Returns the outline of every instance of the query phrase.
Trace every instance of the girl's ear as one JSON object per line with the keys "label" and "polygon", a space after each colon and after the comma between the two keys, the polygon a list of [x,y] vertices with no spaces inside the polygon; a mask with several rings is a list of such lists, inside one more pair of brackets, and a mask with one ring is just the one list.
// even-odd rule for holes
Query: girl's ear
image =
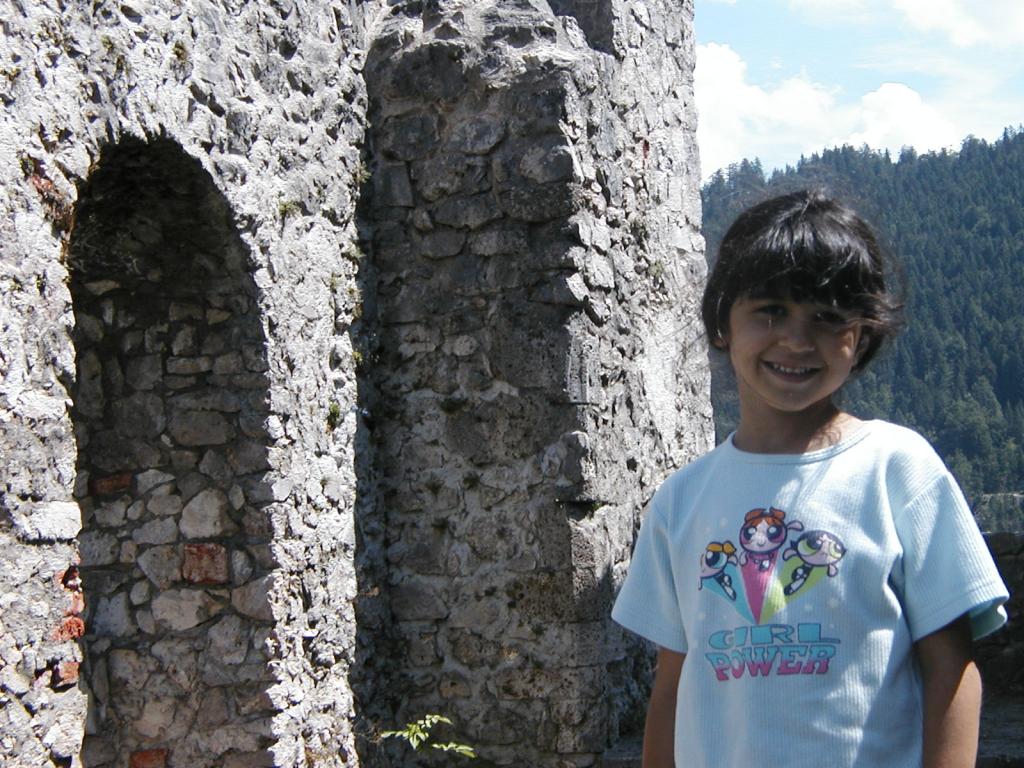
{"label": "girl's ear", "polygon": [[861,327],[860,337],[857,343],[856,352],[856,364],[859,364],[861,357],[869,345],[871,338],[870,333],[865,328]]}
{"label": "girl's ear", "polygon": [[728,339],[726,335],[719,333],[711,342],[712,346],[717,349],[721,351],[726,351],[728,348]]}

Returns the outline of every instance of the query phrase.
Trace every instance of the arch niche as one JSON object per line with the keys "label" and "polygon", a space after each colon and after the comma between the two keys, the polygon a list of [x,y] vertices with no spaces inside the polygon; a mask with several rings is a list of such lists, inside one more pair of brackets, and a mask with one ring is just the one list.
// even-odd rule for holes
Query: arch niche
{"label": "arch niche", "polygon": [[268,466],[264,425],[267,407],[265,334],[247,251],[233,223],[230,206],[201,165],[171,140],[125,141],[107,147],[80,193],[68,254],[74,312],[77,373],[73,410],[78,448],[78,498],[83,510],[80,569],[86,601],[83,680],[91,697],[82,759],[86,766],[256,764],[270,744],[269,668],[265,649],[272,619],[260,596],[271,568],[262,478]]}

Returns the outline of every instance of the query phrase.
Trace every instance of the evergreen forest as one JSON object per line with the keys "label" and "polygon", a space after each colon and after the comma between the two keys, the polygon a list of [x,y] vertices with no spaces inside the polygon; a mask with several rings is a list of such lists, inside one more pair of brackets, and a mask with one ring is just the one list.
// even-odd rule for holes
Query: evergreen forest
{"label": "evergreen forest", "polygon": [[[794,166],[766,175],[758,161],[743,161],[715,174],[702,189],[704,228],[710,262],[728,226],[742,209],[769,196],[808,187],[820,187],[851,204],[874,225],[900,267],[897,277],[905,298],[907,327],[861,376],[847,384],[843,394],[845,408],[864,418],[883,418],[915,428],[930,440],[962,485],[976,512],[989,530],[1022,529],[1024,480],[1024,174],[1024,129],[1008,129],[993,143],[968,136],[959,150],[920,154],[905,148],[898,158],[866,148],[841,147],[803,158]],[[735,391],[724,355],[713,353],[713,396],[719,440],[733,428],[737,417]]]}

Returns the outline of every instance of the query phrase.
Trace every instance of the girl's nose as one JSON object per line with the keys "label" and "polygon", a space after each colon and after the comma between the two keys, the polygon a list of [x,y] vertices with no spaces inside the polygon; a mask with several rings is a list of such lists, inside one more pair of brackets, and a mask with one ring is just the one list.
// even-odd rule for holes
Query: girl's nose
{"label": "girl's nose", "polygon": [[776,328],[780,343],[795,351],[805,351],[813,349],[814,345],[811,323],[800,318],[790,317],[779,323]]}

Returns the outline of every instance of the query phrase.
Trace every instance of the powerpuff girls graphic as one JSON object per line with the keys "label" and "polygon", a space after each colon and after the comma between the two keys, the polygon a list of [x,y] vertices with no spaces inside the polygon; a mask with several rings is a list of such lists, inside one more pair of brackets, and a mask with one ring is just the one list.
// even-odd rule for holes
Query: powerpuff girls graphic
{"label": "powerpuff girls graphic", "polygon": [[804,525],[799,520],[787,520],[785,511],[773,507],[753,509],[746,514],[739,531],[738,546],[729,541],[708,543],[700,557],[699,589],[706,589],[730,601],[741,616],[756,625],[766,623],[785,605],[807,593],[823,579],[835,577],[839,571],[839,564],[846,552],[845,546],[836,535],[824,530],[804,531]]}
{"label": "powerpuff girls graphic", "polygon": [[787,560],[793,557],[799,557],[802,562],[791,574],[790,581],[784,588],[784,594],[790,596],[794,594],[806,584],[809,577],[816,568],[823,568],[829,577],[833,577],[839,572],[836,564],[844,555],[846,551],[842,542],[835,536],[825,531],[815,530],[803,534],[794,545],[783,552],[783,559]]}
{"label": "powerpuff girls graphic", "polygon": [[728,599],[736,601],[736,593],[732,586],[732,577],[724,571],[729,564],[737,565],[736,549],[730,540],[723,543],[713,542],[708,545],[700,557],[700,578],[698,589],[703,587],[705,579],[713,579]]}

